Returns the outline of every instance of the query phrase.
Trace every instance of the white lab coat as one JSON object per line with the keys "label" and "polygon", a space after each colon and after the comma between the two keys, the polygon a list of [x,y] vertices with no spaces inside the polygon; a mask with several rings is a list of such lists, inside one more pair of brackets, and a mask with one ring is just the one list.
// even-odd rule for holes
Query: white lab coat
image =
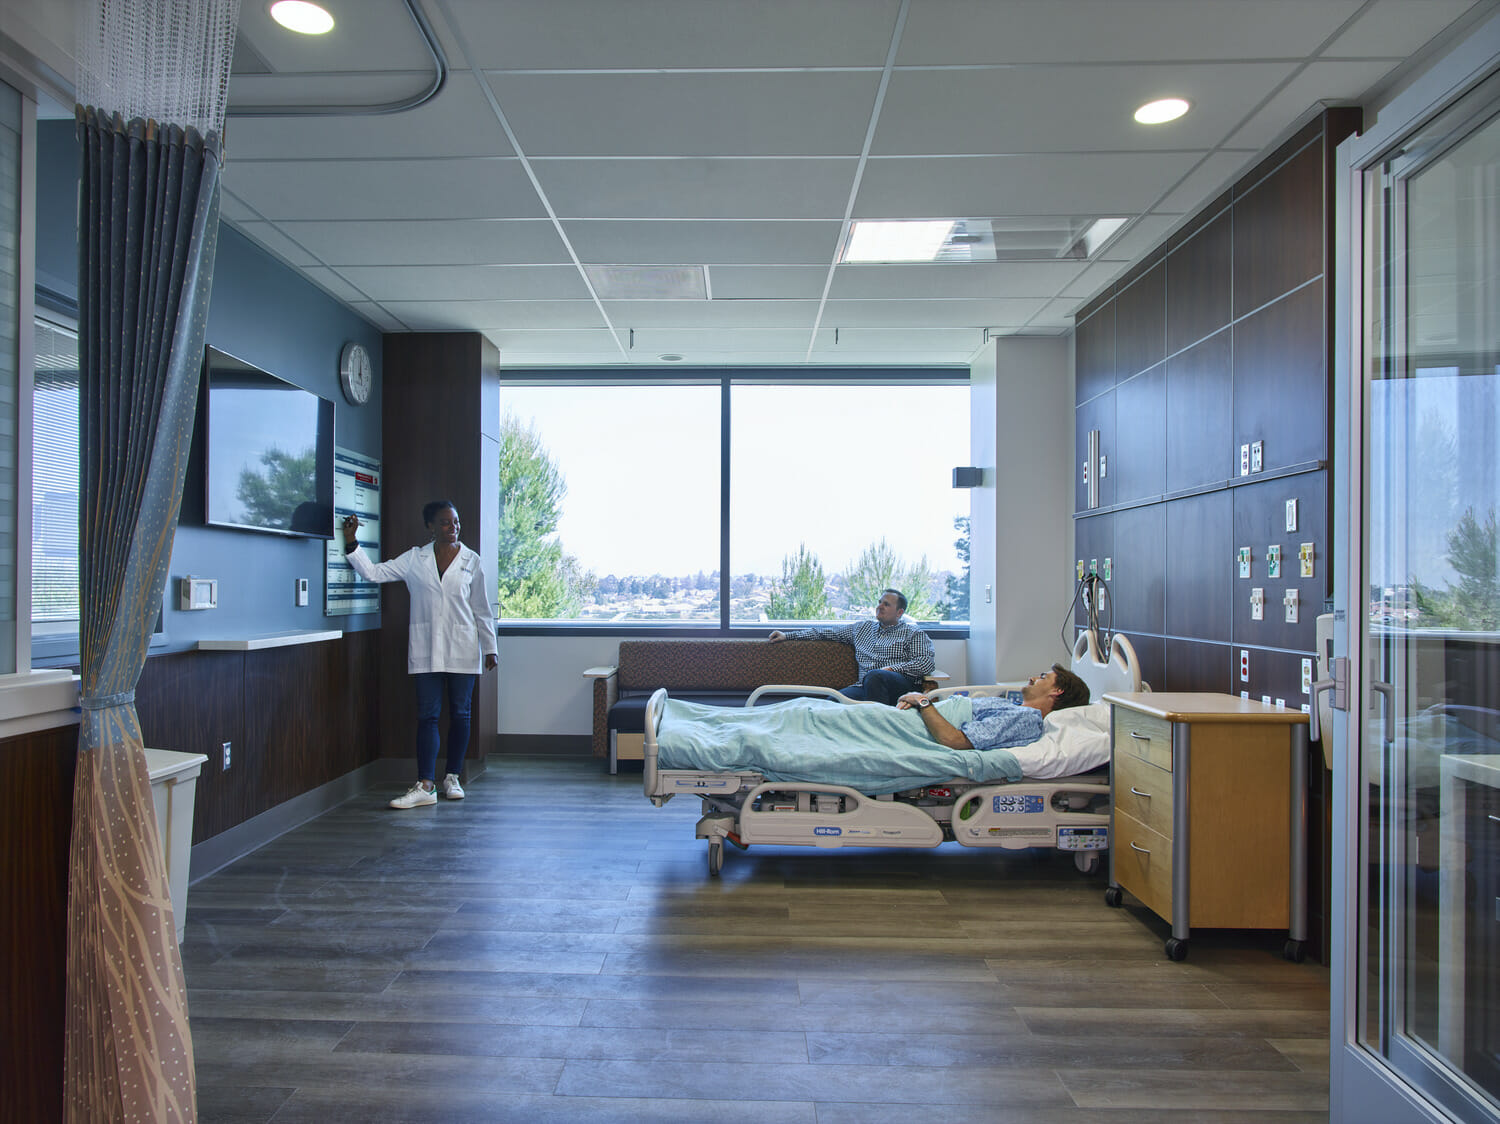
{"label": "white lab coat", "polygon": [[410,549],[390,561],[373,563],[359,546],[345,555],[350,564],[365,580],[377,582],[404,580],[410,593],[408,672],[414,674],[433,672],[476,674],[482,671],[484,655],[498,654],[494,615],[479,554],[460,543],[459,554],[440,577],[432,544]]}

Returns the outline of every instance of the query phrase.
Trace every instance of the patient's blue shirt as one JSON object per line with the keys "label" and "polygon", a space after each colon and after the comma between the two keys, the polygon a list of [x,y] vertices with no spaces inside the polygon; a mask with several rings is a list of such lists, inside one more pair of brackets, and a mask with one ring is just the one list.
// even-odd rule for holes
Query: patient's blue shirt
{"label": "patient's blue shirt", "polygon": [[1043,736],[1044,716],[1038,708],[1012,703],[1001,698],[982,697],[971,697],[972,719],[959,725],[960,730],[976,750],[1007,748],[1031,743]]}

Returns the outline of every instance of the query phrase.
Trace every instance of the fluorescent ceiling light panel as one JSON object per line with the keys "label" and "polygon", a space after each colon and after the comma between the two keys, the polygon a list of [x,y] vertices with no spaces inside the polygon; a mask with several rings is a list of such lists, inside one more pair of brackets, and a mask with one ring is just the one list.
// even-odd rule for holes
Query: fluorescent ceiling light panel
{"label": "fluorescent ceiling light panel", "polygon": [[314,35],[326,33],[334,27],[334,21],[331,15],[323,8],[306,0],[276,0],[269,8],[271,16],[280,25],[296,33]]}
{"label": "fluorescent ceiling light panel", "polygon": [[1164,98],[1140,106],[1134,113],[1134,119],[1141,124],[1162,124],[1178,119],[1187,113],[1190,107],[1186,100],[1178,98]]}
{"label": "fluorescent ceiling light panel", "polygon": [[929,262],[936,259],[954,225],[952,220],[904,220],[900,221],[854,221],[841,261],[847,262]]}
{"label": "fluorescent ceiling light panel", "polygon": [[1094,221],[1085,230],[1080,241],[1084,251],[1083,256],[1091,258],[1128,220],[1124,218],[1102,218]]}

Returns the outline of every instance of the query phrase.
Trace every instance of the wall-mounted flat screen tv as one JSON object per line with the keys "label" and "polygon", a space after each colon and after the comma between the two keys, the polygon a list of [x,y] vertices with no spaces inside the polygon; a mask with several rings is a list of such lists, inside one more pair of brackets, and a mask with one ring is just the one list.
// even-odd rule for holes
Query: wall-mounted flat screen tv
{"label": "wall-mounted flat screen tv", "polygon": [[206,349],[204,372],[206,524],[325,539],[333,538],[334,460],[334,403],[211,347]]}

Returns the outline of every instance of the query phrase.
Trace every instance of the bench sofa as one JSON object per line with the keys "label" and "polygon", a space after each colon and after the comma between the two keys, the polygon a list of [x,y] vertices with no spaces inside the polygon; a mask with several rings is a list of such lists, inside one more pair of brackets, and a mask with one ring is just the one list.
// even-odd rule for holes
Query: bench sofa
{"label": "bench sofa", "polygon": [[588,669],[584,674],[593,679],[593,756],[610,759],[610,773],[616,772],[618,760],[637,760],[642,757],[645,704],[654,690],[665,687],[673,697],[719,705],[741,706],[755,688],[769,684],[798,684],[839,689],[858,681],[858,669],[851,646],[830,640],[785,640],[774,644],[763,639],[665,638],[620,640],[616,665]]}

